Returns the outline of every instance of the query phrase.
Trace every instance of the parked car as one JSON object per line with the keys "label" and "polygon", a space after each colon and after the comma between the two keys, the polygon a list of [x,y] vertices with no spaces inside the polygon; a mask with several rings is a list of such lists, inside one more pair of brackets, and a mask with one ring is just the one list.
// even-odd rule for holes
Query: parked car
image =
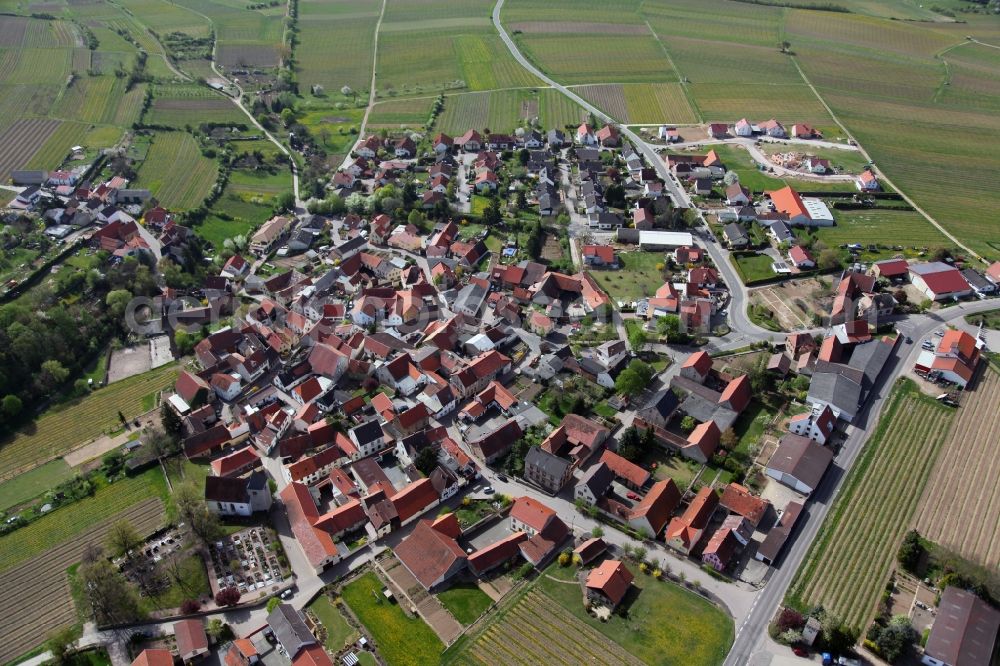
{"label": "parked car", "polygon": [[809,655],[808,651],[804,648],[799,646],[795,646],[792,648],[794,655],[801,657],[808,657]]}
{"label": "parked car", "polygon": [[498,473],[496,476],[499,481],[504,482],[508,482],[509,480],[507,476],[503,474]]}
{"label": "parked car", "polygon": [[494,493],[495,491],[493,487],[492,486],[488,486],[483,490],[484,494],[490,495]]}
{"label": "parked car", "polygon": [[629,492],[628,494],[627,492],[627,498],[634,501],[638,501],[641,499],[639,495],[633,492]]}

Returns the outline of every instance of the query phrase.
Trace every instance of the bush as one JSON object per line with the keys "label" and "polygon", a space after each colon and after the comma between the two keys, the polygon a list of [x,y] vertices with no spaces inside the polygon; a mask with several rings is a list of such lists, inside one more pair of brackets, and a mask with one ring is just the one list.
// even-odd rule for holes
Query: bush
{"label": "bush", "polygon": [[275,608],[281,604],[281,599],[277,597],[273,597],[267,601],[266,608],[269,615]]}
{"label": "bush", "polygon": [[561,567],[566,567],[570,565],[572,561],[572,555],[568,552],[562,552],[558,557],[558,562]]}
{"label": "bush", "polygon": [[190,599],[183,602],[180,608],[181,610],[181,614],[186,615],[194,614],[200,610],[201,606],[200,602],[194,599]]}
{"label": "bush", "polygon": [[219,591],[215,596],[215,600],[218,605],[224,607],[228,607],[236,605],[239,601],[241,594],[236,587],[228,587]]}
{"label": "bush", "polygon": [[802,614],[795,610],[790,608],[785,608],[779,615],[776,621],[776,626],[780,634],[790,629],[801,630],[806,621]]}

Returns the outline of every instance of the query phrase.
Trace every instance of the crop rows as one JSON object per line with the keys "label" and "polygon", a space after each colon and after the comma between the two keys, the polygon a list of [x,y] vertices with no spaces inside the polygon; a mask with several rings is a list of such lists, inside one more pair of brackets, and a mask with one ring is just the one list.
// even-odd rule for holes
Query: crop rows
{"label": "crop rows", "polygon": [[[682,38],[671,38],[668,44],[672,60],[681,74],[689,79],[691,83],[759,84],[802,84],[802,80],[790,59],[777,51],[774,47],[752,46],[723,42]],[[769,97],[768,88],[757,84],[754,88],[758,97]]]}
{"label": "crop rows", "polygon": [[100,488],[91,496],[52,511],[31,523],[0,538],[0,573],[34,557],[55,545],[81,534],[94,525],[140,502],[165,495],[166,491],[161,471],[157,466],[138,476],[127,478]]}
{"label": "crop rows", "polygon": [[90,395],[44,414],[32,426],[29,432],[20,432],[0,445],[0,480],[5,480],[24,470],[63,454],[120,425],[117,414],[119,410],[129,419],[141,414],[143,397],[172,385],[177,375],[177,366],[167,365],[98,390]]}
{"label": "crop rows", "polygon": [[51,169],[60,164],[67,156],[71,147],[79,142],[80,136],[86,125],[72,121],[61,122],[55,131],[50,135],[42,146],[28,161],[25,166],[32,169]]}
{"label": "crop rows", "polygon": [[894,22],[853,14],[824,14],[821,21],[816,20],[816,13],[805,11],[789,12],[785,27],[791,42],[821,40],[855,47],[861,52],[876,52],[891,51],[912,56],[930,56],[942,49],[962,40],[951,35],[903,22]]}
{"label": "crop rows", "polygon": [[626,106],[623,88],[622,84],[598,84],[577,87],[575,91],[582,97],[593,104],[616,120],[622,123],[629,123],[630,119]]}
{"label": "crop rows", "polygon": [[40,643],[48,633],[54,629],[75,622],[76,616],[66,572],[69,567],[79,561],[84,548],[89,544],[102,544],[109,527],[119,520],[126,519],[142,534],[150,534],[163,525],[163,505],[160,499],[148,499],[112,515],[90,529],[86,539],[68,539],[20,565],[0,573],[0,598],[16,602],[17,612],[6,612],[0,620],[0,662],[6,663]]}
{"label": "crop rows", "polygon": [[[335,13],[330,13],[330,3],[313,0],[300,0],[299,42],[295,52],[299,78],[304,89],[315,84],[323,85],[328,94],[334,94],[346,85],[357,91],[367,90],[370,85],[374,31],[378,15],[378,5],[369,1],[366,7],[353,6],[351,15],[342,17]],[[329,44],[337,44],[337,57],[330,58]]]}
{"label": "crop rows", "polygon": [[428,120],[434,99],[428,96],[427,98],[421,98],[393,100],[378,103],[374,106],[369,118],[369,127],[380,125],[421,125]]}
{"label": "crop rows", "polygon": [[908,393],[894,399],[893,414],[866,446],[862,459],[858,461],[836,501],[819,539],[813,546],[792,587],[792,594],[804,603],[820,603],[837,613],[849,624],[862,626],[872,610],[883,581],[888,574],[899,540],[909,524],[942,444],[950,422],[950,413],[927,398]]}
{"label": "crop rows", "polygon": [[664,82],[676,80],[671,65],[656,38],[651,35],[640,36],[603,35],[526,34],[518,37],[523,52],[554,79],[565,84],[621,83],[630,82]]}
{"label": "crop rows", "polygon": [[[483,128],[489,114],[492,92],[480,92],[447,96],[444,109],[437,121],[437,128],[441,131],[454,135],[460,135],[470,128]],[[496,131],[505,131],[499,127],[490,127]]]}
{"label": "crop rows", "polygon": [[1000,373],[991,369],[986,372],[974,390],[965,395],[941,456],[948,464],[937,465],[922,498],[915,525],[922,535],[988,568],[995,569],[1000,566],[1000,486],[995,482],[1000,476],[1000,458],[990,440],[1000,431]]}
{"label": "crop rows", "polygon": [[0,47],[21,47],[27,27],[30,20],[25,18],[4,15],[0,17]]}
{"label": "crop rows", "polygon": [[65,48],[61,49],[43,48],[27,48],[21,50],[21,55],[17,65],[8,77],[6,82],[16,84],[63,84],[70,72],[72,50]]}
{"label": "crop rows", "polygon": [[616,23],[634,23],[638,21],[637,11],[641,2],[637,0],[621,0],[610,4],[605,0],[550,0],[544,3],[539,3],[535,0],[511,0],[504,5],[504,22],[531,21],[563,22],[569,19],[576,21]]}
{"label": "crop rows", "polygon": [[491,35],[461,35],[454,40],[455,55],[460,65],[465,82],[470,90],[486,90],[537,85],[539,81],[510,57],[509,53],[498,37]]}
{"label": "crop rows", "polygon": [[66,90],[53,111],[53,115],[63,118],[98,124],[113,124],[119,112],[119,103],[124,90],[124,82],[120,79],[110,76],[85,77],[75,82],[73,86]]}
{"label": "crop rows", "polygon": [[544,128],[561,128],[567,125],[576,125],[583,121],[587,115],[579,106],[560,92],[550,88],[546,88],[539,91],[540,120]]}
{"label": "crop rows", "polygon": [[584,623],[574,618],[542,593],[533,591],[520,600],[497,621],[486,629],[468,648],[471,657],[483,664],[504,663],[531,665],[539,663],[568,664],[640,664],[637,659]]}
{"label": "crop rows", "polygon": [[[22,168],[28,160],[45,142],[60,125],[59,121],[47,119],[34,118],[18,120],[0,135],[0,145],[4,146],[0,162],[0,180],[7,181],[11,170]],[[0,456],[4,451],[0,450]]]}
{"label": "crop rows", "polygon": [[218,166],[216,162],[203,156],[195,140],[185,132],[162,132],[156,134],[146,159],[137,174],[140,186],[148,188],[163,206],[185,210],[199,205],[215,183]]}
{"label": "crop rows", "polygon": [[696,39],[708,39],[771,47],[778,42],[782,9],[754,4],[706,3],[695,0],[654,0],[643,3],[642,13],[662,39],[669,42],[672,37],[686,37]]}
{"label": "crop rows", "polygon": [[623,88],[628,118],[631,123],[694,123],[698,120],[680,84],[676,83],[664,83],[662,84],[625,84]]}
{"label": "crop rows", "polygon": [[693,97],[706,121],[734,121],[744,117],[754,120],[764,120],[773,117],[785,123],[803,122],[818,125],[832,125],[832,120],[820,102],[805,84],[760,86],[748,84],[692,83],[689,88]]}

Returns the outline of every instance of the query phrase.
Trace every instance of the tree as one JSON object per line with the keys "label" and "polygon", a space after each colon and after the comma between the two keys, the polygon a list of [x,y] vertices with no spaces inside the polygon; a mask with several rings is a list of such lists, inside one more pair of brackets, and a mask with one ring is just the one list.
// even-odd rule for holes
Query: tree
{"label": "tree", "polygon": [[183,602],[180,608],[183,615],[190,615],[196,613],[200,610],[201,606],[200,601],[192,599],[188,599]]}
{"label": "tree", "polygon": [[238,588],[232,586],[223,589],[218,592],[215,597],[215,601],[219,606],[228,607],[236,605],[239,601],[241,594]]}
{"label": "tree", "polygon": [[179,485],[174,493],[174,501],[178,510],[178,515],[196,537],[204,543],[208,543],[217,539],[221,531],[217,516],[210,511],[203,499],[202,493],[192,484]]}
{"label": "tree", "polygon": [[50,633],[46,641],[45,646],[52,656],[52,661],[57,664],[62,664],[67,662],[70,655],[74,648],[76,638],[74,629],[70,626],[67,626]]}
{"label": "tree", "polygon": [[666,336],[668,342],[676,341],[680,331],[680,318],[676,315],[667,315],[660,317],[657,321],[657,329],[660,334]]}
{"label": "tree", "polygon": [[40,388],[43,392],[47,392],[51,391],[66,381],[69,375],[69,370],[62,365],[58,360],[52,359],[44,361],[41,365],[41,372],[37,380]]}
{"label": "tree", "polygon": [[882,629],[874,640],[875,644],[883,658],[892,663],[896,662],[903,655],[916,639],[916,633],[908,617],[904,615],[897,615],[892,618],[887,626]]}
{"label": "tree", "polygon": [[805,619],[802,614],[795,610],[790,608],[785,608],[780,613],[776,621],[776,627],[779,633],[791,630],[800,630],[805,624]]}
{"label": "tree", "polygon": [[642,392],[648,385],[654,374],[653,368],[639,359],[634,359],[625,370],[620,373],[615,383],[615,387],[618,392],[625,395],[633,396]]}
{"label": "tree", "polygon": [[168,402],[164,401],[161,406],[161,422],[166,433],[172,437],[177,438],[181,436],[183,432],[183,422],[177,413],[170,407]]}
{"label": "tree", "polygon": [[518,190],[515,196],[515,204],[518,210],[526,210],[528,206],[527,199],[524,190]]}
{"label": "tree", "polygon": [[7,394],[0,403],[0,409],[5,417],[10,418],[15,416],[20,413],[23,406],[22,400],[17,395]]}
{"label": "tree", "polygon": [[105,298],[105,302],[108,307],[110,315],[116,320],[122,320],[127,307],[134,295],[129,290],[123,289],[117,289],[109,292]]}
{"label": "tree", "polygon": [[819,269],[830,270],[838,268],[841,264],[839,255],[834,249],[826,249],[819,253],[818,262]]}
{"label": "tree", "polygon": [[518,160],[521,166],[526,166],[530,160],[530,153],[527,148],[522,148],[518,153]]}
{"label": "tree", "polygon": [[273,597],[268,600],[266,607],[267,613],[270,614],[275,608],[281,604],[281,599],[277,597]]}
{"label": "tree", "polygon": [[415,465],[420,472],[427,476],[437,467],[438,463],[437,450],[435,446],[427,446],[418,453],[414,462]]}
{"label": "tree", "polygon": [[118,521],[111,526],[106,537],[108,547],[115,556],[124,556],[128,559],[131,559],[133,551],[143,543],[143,539],[133,525],[127,520],[123,520]]}
{"label": "tree", "polygon": [[232,631],[228,624],[225,624],[220,618],[213,618],[208,623],[206,627],[206,633],[213,641],[217,643],[232,637]]}
{"label": "tree", "polygon": [[618,448],[619,455],[628,460],[633,461],[639,458],[642,453],[642,440],[635,426],[631,426],[623,432]]}
{"label": "tree", "polygon": [[789,50],[792,44],[786,40],[779,43],[779,49],[781,53],[785,54],[789,53]]}
{"label": "tree", "polygon": [[733,428],[728,428],[720,434],[720,444],[724,450],[730,451],[735,448],[738,443],[738,438]]}
{"label": "tree", "polygon": [[78,574],[90,614],[97,624],[121,624],[135,621],[143,617],[135,590],[118,570],[103,554],[100,549],[91,547],[85,551],[83,560],[78,570]]}
{"label": "tree", "polygon": [[275,197],[274,204],[274,208],[277,213],[287,212],[293,210],[295,206],[295,197],[293,192],[289,191],[285,191]]}
{"label": "tree", "polygon": [[564,567],[569,566],[572,562],[572,555],[568,552],[564,551],[558,556],[558,560],[559,566]]}
{"label": "tree", "polygon": [[726,185],[732,185],[740,182],[739,179],[739,174],[735,171],[728,171],[724,176],[723,180]]}
{"label": "tree", "polygon": [[696,425],[695,419],[692,416],[688,415],[681,420],[681,429],[685,432],[692,432]]}
{"label": "tree", "polygon": [[641,326],[637,326],[629,329],[628,334],[629,343],[633,350],[641,350],[647,342],[647,334]]}
{"label": "tree", "polygon": [[495,197],[492,197],[483,213],[482,219],[485,226],[492,228],[501,225],[503,221],[499,198]]}
{"label": "tree", "polygon": [[285,127],[289,127],[291,125],[295,122],[295,112],[290,108],[284,108],[280,113],[280,118],[282,123]]}
{"label": "tree", "polygon": [[600,538],[604,536],[604,532],[603,528],[598,525],[591,529],[591,538]]}
{"label": "tree", "polygon": [[911,530],[906,533],[897,553],[897,560],[904,569],[912,573],[916,572],[917,567],[925,549],[921,541],[920,534],[915,530]]}

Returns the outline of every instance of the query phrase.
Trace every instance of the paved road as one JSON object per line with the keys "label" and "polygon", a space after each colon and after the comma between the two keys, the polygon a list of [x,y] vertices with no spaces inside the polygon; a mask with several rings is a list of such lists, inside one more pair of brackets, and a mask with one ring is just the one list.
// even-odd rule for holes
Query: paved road
{"label": "paved road", "polygon": [[780,604],[795,573],[820,529],[828,511],[850,469],[878,422],[879,415],[896,379],[913,365],[921,350],[919,341],[944,324],[971,314],[997,308],[997,301],[986,300],[960,304],[940,311],[911,317],[896,322],[897,329],[914,340],[913,344],[901,343],[890,358],[877,389],[872,392],[859,414],[831,468],[814,494],[800,523],[800,530],[796,533],[767,585],[759,594],[748,617],[741,623],[737,621],[736,639],[725,664],[731,666],[770,664],[770,656],[778,646],[771,641],[767,633],[767,626]]}

